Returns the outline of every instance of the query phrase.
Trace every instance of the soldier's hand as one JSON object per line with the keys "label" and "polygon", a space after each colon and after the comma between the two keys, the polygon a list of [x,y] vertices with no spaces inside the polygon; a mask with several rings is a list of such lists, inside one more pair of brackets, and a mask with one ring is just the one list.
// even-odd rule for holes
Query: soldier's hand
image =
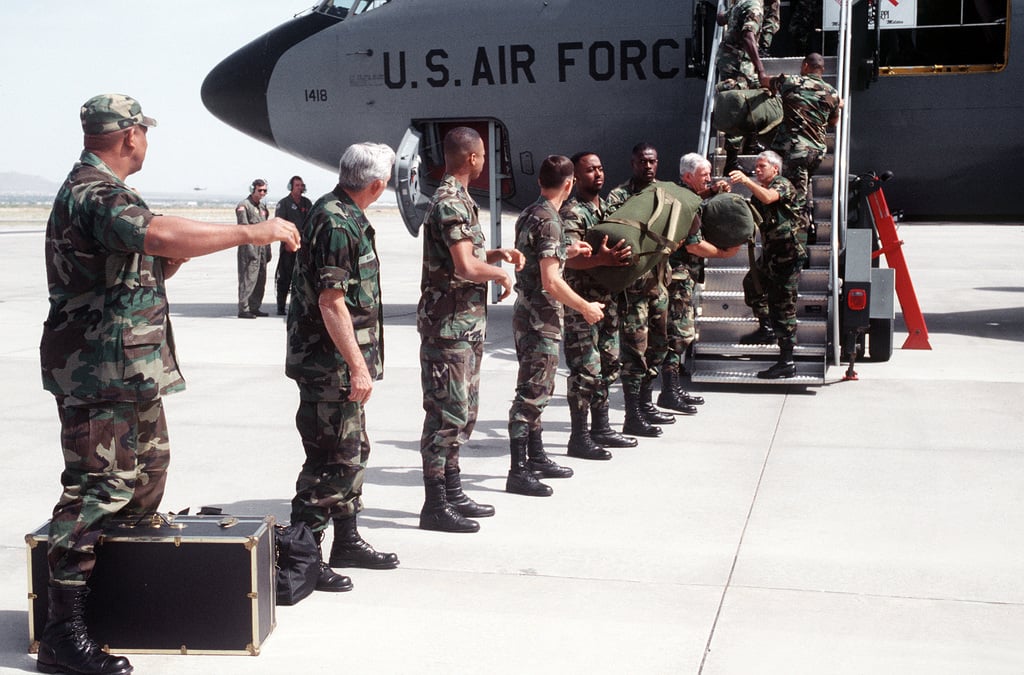
{"label": "soldier's hand", "polygon": [[299,250],[301,243],[301,237],[295,225],[283,218],[275,217],[251,227],[254,239],[253,244],[259,246],[268,245],[276,241],[281,241],[289,251],[293,252]]}
{"label": "soldier's hand", "polygon": [[579,256],[586,257],[591,257],[593,250],[590,244],[584,241],[578,241],[567,247],[566,253],[568,259]]}
{"label": "soldier's hand", "polygon": [[599,321],[603,318],[604,314],[603,312],[604,304],[599,302],[587,302],[582,313],[581,314],[589,326]]}
{"label": "soldier's hand", "polygon": [[503,300],[509,296],[513,290],[513,286],[510,278],[506,273],[501,278],[493,280],[503,288],[503,292],[498,299],[499,302]]}
{"label": "soldier's hand", "polygon": [[603,239],[597,255],[597,258],[602,266],[625,266],[631,263],[632,250],[624,238],[610,248],[607,245],[608,237],[607,234]]}
{"label": "soldier's hand", "polygon": [[719,249],[719,254],[717,257],[723,258],[727,258],[735,256],[740,250],[744,246],[741,244],[736,246],[725,249]]}
{"label": "soldier's hand", "polygon": [[360,404],[364,404],[369,400],[373,387],[373,381],[367,372],[362,372],[357,374],[353,373],[350,380],[350,389],[349,400]]}

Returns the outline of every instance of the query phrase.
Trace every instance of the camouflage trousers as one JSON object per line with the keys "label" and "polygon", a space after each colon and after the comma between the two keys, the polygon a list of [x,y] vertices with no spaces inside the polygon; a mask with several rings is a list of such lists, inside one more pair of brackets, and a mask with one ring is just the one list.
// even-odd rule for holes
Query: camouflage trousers
{"label": "camouflage trousers", "polygon": [[782,173],[793,184],[795,191],[794,201],[801,219],[800,230],[808,231],[812,218],[811,214],[813,195],[811,191],[811,177],[820,165],[822,160],[822,154],[816,150],[805,148],[790,149],[790,155],[782,154],[785,159]]}
{"label": "camouflage trousers", "polygon": [[476,423],[479,402],[480,366],[483,355],[483,341],[463,341],[424,337],[420,347],[421,379],[425,417],[420,443],[424,478],[443,478],[446,466],[456,470],[459,466],[459,448],[468,440]]}
{"label": "camouflage trousers", "polygon": [[515,347],[519,364],[516,391],[509,413],[509,439],[523,439],[528,437],[530,429],[540,429],[540,418],[554,391],[555,379],[559,358],[559,340],[543,336],[538,332],[530,330],[521,331],[517,329],[514,333]]}
{"label": "camouflage trousers", "polygon": [[773,41],[773,37],[778,31],[781,25],[780,14],[780,0],[765,0],[763,4],[763,18],[761,30],[759,36],[759,47],[764,50],[769,50]]}
{"label": "camouflage trousers", "polygon": [[238,312],[255,312],[259,310],[264,298],[268,257],[265,253],[269,250],[269,246],[241,245],[237,250],[238,294]]}
{"label": "camouflage trousers", "polygon": [[815,35],[815,29],[820,25],[822,14],[822,0],[793,0],[791,4],[792,12],[790,17],[789,30],[797,54],[805,54],[812,51],[811,42]]}
{"label": "camouflage trousers", "polygon": [[667,352],[663,363],[666,367],[677,371],[681,371],[686,351],[695,338],[695,309],[693,303],[693,292],[695,283],[687,267],[673,269],[673,277],[667,289],[668,297]]}
{"label": "camouflage trousers", "polygon": [[305,522],[315,533],[324,530],[334,518],[342,519],[352,517],[362,509],[361,496],[365,469],[370,452],[370,446],[366,432],[365,411],[361,403],[350,401],[311,401],[301,400],[294,420],[305,452],[305,459],[296,482],[296,494],[292,500],[291,519],[292,523]]}
{"label": "camouflage trousers", "polygon": [[[719,73],[719,80],[733,79],[738,89],[755,89],[760,87],[760,82],[753,64],[749,57],[742,49],[722,44],[718,53],[717,66]],[[724,145],[727,149],[738,153],[744,141],[744,135],[731,135],[724,138]]]}
{"label": "camouflage trousers", "polygon": [[795,235],[790,234],[775,239],[769,238],[753,269],[748,272],[743,281],[745,301],[757,319],[766,318],[770,320],[777,334],[779,347],[794,346],[797,341],[797,299],[800,273],[806,259],[805,248]]}
{"label": "camouflage trousers", "polygon": [[619,302],[622,371],[621,375],[623,390],[638,394],[643,382],[655,378],[667,352],[668,296],[664,285],[654,277],[649,277],[642,287],[634,286],[624,291]]}
{"label": "camouflage trousers", "polygon": [[586,299],[604,303],[604,319],[592,325],[588,324],[581,314],[567,307],[564,313],[564,351],[566,363],[570,373],[567,384],[567,400],[571,410],[580,412],[594,406],[602,405],[607,400],[609,387],[619,378],[620,362],[619,316],[616,303],[606,292],[585,294],[581,293]]}
{"label": "camouflage trousers", "polygon": [[62,494],[54,509],[48,536],[48,560],[51,576],[55,582],[68,585],[81,585],[86,583],[95,565],[95,547],[106,521],[115,515],[124,517],[141,516],[156,512],[163,496],[170,459],[170,451],[166,421],[161,400],[142,402],[108,402],[92,405],[69,405],[63,397],[57,397],[65,469],[61,474]]}

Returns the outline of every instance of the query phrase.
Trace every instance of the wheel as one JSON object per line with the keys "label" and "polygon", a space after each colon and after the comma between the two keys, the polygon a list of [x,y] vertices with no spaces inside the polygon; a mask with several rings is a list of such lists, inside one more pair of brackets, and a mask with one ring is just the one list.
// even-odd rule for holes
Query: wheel
{"label": "wheel", "polygon": [[870,360],[877,362],[888,362],[893,354],[894,322],[892,319],[871,319],[868,335],[868,349]]}

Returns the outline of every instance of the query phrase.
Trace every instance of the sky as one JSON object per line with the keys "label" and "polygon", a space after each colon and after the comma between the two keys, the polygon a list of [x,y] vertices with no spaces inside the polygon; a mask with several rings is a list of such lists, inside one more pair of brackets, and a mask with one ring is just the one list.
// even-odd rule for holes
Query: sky
{"label": "sky", "polygon": [[313,5],[313,0],[173,0],[133,2],[122,0],[5,0],[0,3],[0,24],[6,28],[0,43],[0,128],[7,132],[0,158],[0,170],[39,176],[59,184],[81,153],[80,104],[98,93],[124,93],[139,100],[146,115],[157,119],[159,125],[149,133],[149,148],[144,168],[127,181],[143,194],[186,192],[202,186],[209,194],[246,196],[251,179],[261,176],[270,182],[269,199],[284,197],[289,176],[302,174],[311,194],[319,195],[335,187],[335,174],[286,154],[227,126],[207,111],[200,100],[200,85],[208,72],[233,51]]}

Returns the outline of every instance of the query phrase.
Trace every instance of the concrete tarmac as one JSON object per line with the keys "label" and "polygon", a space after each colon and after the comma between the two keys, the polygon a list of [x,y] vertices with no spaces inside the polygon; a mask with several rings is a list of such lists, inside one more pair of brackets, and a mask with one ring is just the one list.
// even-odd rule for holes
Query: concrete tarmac
{"label": "concrete tarmac", "polygon": [[[316,593],[297,606],[276,608],[276,627],[257,656],[139,655],[129,657],[140,674],[423,673],[663,673],[667,674],[1024,673],[1024,344],[1024,226],[905,224],[899,231],[930,334],[931,351],[897,349],[889,363],[859,363],[859,381],[841,382],[845,366],[830,368],[826,386],[705,386],[706,406],[635,448],[615,450],[611,462],[590,462],[564,457],[569,428],[563,369],[543,423],[550,454],[577,472],[570,480],[551,480],[554,496],[534,499],[503,492],[508,459],[506,422],[516,374],[509,300],[490,308],[478,428],[462,454],[466,492],[498,510],[474,535],[425,532],[416,527],[423,496],[418,446],[422,417],[415,318],[422,243],[408,236],[393,206],[371,207],[382,264],[386,330],[386,371],[366,409],[372,446],[359,530],[375,548],[398,553],[402,566],[390,571],[348,570],[356,589],[344,594]],[[237,320],[235,254],[228,251],[191,261],[169,283],[172,318],[188,391],[165,398],[174,456],[163,508],[172,511],[212,504],[236,515],[271,515],[285,521],[303,453],[293,424],[298,390],[283,374],[284,319]],[[55,405],[39,383],[38,342],[47,307],[42,223],[0,223],[0,397],[4,487],[0,497],[0,667],[3,672],[35,672],[35,656],[29,655],[25,535],[46,521],[60,491],[61,458]],[[621,423],[621,392],[614,390],[612,422]],[[907,336],[899,320],[895,346]],[[274,309],[270,283],[265,310]]]}

